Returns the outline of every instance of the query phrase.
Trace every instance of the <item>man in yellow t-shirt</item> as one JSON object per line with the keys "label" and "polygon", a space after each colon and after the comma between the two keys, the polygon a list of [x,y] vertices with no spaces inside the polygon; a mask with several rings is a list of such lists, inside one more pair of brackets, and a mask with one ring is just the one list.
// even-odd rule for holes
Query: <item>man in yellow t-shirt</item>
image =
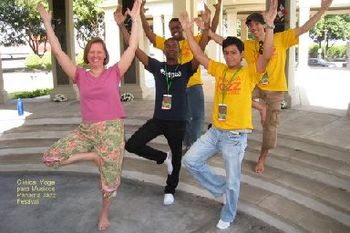
{"label": "man in yellow t-shirt", "polygon": [[[201,134],[204,122],[204,97],[202,85],[201,72],[199,67],[196,73],[189,79],[186,92],[187,98],[186,127],[186,131],[184,139],[184,144],[186,148],[189,148],[196,140]],[[183,30],[178,18],[172,18],[169,23],[169,27],[172,37],[179,41],[180,49],[180,63],[183,64],[188,62],[193,59],[193,55],[190,49],[188,42],[183,35]],[[146,35],[153,45],[157,48],[163,50],[165,38],[155,34],[151,29],[148,23],[143,10],[141,10],[141,17],[142,25]],[[220,9],[222,0],[218,0],[218,4],[214,4],[215,12],[210,29],[215,32],[219,21]],[[195,37],[196,42],[198,43],[202,35],[199,35]],[[143,5],[144,7],[145,1],[144,0]]]}
{"label": "man in yellow t-shirt", "polygon": [[[225,203],[221,211],[220,218],[216,226],[220,229],[227,229],[236,217],[240,188],[241,164],[244,156],[244,152],[247,145],[247,134],[251,132],[253,128],[252,121],[252,91],[261,78],[266,68],[267,63],[272,55],[273,35],[272,26],[266,29],[265,38],[265,49],[261,55],[259,55],[255,64],[249,64],[248,67],[242,67],[241,62],[243,57],[244,45],[242,41],[236,37],[229,37],[224,40],[222,44],[222,48],[226,64],[216,62],[208,58],[201,50],[192,34],[188,16],[181,15],[181,23],[185,31],[193,54],[196,60],[208,70],[208,73],[214,76],[216,83],[212,114],[212,127],[194,143],[184,156],[183,161],[184,164],[197,181],[216,197],[225,196]],[[226,173],[226,177],[216,174],[207,163],[208,159],[218,153],[222,154]],[[273,24],[277,11],[277,0],[273,0],[269,10],[265,15],[266,21],[269,26]]]}
{"label": "man in yellow t-shirt", "polygon": [[[289,48],[298,43],[298,37],[312,28],[330,6],[333,0],[322,0],[320,10],[314,15],[304,24],[300,27],[299,27],[274,34],[274,50],[272,58],[270,60],[265,73],[258,85],[254,93],[254,99],[260,99],[262,102],[253,101],[253,107],[260,111],[262,126],[263,124],[263,140],[259,158],[254,171],[261,174],[265,168],[265,162],[270,149],[276,148],[277,142],[277,129],[279,122],[279,116],[282,102],[285,94],[288,89],[285,72],[286,53]],[[253,13],[247,17],[246,24],[256,40],[248,40],[244,41],[245,49],[245,54],[244,56],[248,64],[253,64],[256,60],[259,54],[263,52],[264,46],[263,40],[265,36],[266,25],[263,16],[258,13]],[[224,38],[209,31],[209,36],[218,43],[221,44]]]}

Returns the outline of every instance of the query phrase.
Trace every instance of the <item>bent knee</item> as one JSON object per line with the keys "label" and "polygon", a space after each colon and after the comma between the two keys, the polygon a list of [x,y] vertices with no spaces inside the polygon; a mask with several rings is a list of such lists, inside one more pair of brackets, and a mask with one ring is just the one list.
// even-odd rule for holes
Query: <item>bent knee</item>
{"label": "bent knee", "polygon": [[185,167],[190,170],[198,170],[199,164],[198,162],[194,160],[191,156],[185,155],[182,160]]}
{"label": "bent knee", "polygon": [[133,141],[128,140],[125,144],[125,150],[126,150],[131,153],[137,152],[136,151],[136,149],[137,147]]}
{"label": "bent knee", "polygon": [[182,159],[182,163],[183,163],[185,167],[189,168],[191,165],[191,160],[190,160],[188,155],[186,154],[185,154]]}

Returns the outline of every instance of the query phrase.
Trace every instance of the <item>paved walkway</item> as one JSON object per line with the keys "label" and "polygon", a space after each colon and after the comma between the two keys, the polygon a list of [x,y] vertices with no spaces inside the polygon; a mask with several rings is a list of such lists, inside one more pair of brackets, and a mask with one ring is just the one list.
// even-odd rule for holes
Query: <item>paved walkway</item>
{"label": "paved walkway", "polygon": [[[0,187],[10,192],[0,192],[1,203],[0,222],[1,232],[12,233],[24,232],[29,233],[90,233],[97,232],[97,220],[101,199],[98,190],[99,175],[59,173],[23,173],[17,174],[1,174]],[[252,217],[242,213],[238,214],[233,227],[224,231],[217,230],[215,226],[221,206],[218,202],[179,191],[176,195],[176,200],[174,204],[166,207],[162,205],[163,188],[152,184],[124,179],[111,208],[110,214],[111,228],[105,232],[122,233],[216,233],[222,232],[239,233],[275,233],[279,231]],[[28,187],[24,182],[37,182],[31,187],[54,187],[56,191],[50,192],[31,191],[31,194],[40,194],[39,198],[27,198],[20,196],[29,193],[17,189]],[[45,186],[40,184],[40,179],[49,183]],[[43,197],[49,194],[55,195],[50,197]],[[29,199],[33,204],[25,203]]]}

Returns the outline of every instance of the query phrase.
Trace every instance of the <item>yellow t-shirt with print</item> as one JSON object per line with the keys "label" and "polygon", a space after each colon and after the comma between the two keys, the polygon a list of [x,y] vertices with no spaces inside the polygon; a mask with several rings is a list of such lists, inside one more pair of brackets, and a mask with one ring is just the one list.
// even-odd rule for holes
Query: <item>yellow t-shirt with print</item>
{"label": "yellow t-shirt with print", "polygon": [[[238,130],[253,129],[252,120],[252,92],[254,88],[259,81],[263,74],[264,73],[257,73],[255,65],[250,65],[246,67],[243,67],[234,75],[237,70],[229,70],[226,64],[225,64],[209,60],[208,69],[208,73],[215,77],[216,82],[215,85],[215,91],[212,114],[212,122],[215,127],[224,130]],[[227,111],[226,120],[219,120],[218,117],[219,112],[218,105],[224,103],[227,107]],[[227,92],[223,100],[223,90]]]}
{"label": "yellow t-shirt with print", "polygon": [[[180,52],[180,63],[183,64],[188,62],[192,60],[193,59],[193,55],[189,45],[188,40],[181,40],[180,42],[179,40]],[[196,72],[190,78],[188,82],[187,87],[190,87],[195,85],[202,84],[200,67],[198,68]],[[162,50],[164,49],[164,43],[166,39],[164,37],[156,36],[156,43],[155,47]],[[195,39],[197,43],[200,41],[201,35],[196,35]]]}
{"label": "yellow t-shirt with print", "polygon": [[[274,34],[273,43],[273,54],[266,68],[268,79],[267,83],[261,81],[258,85],[259,89],[270,91],[286,91],[288,90],[286,77],[285,72],[285,65],[287,53],[287,49],[294,45],[298,44],[299,40],[296,34],[296,29],[289,29],[289,30],[281,32]],[[245,47],[244,56],[248,64],[252,64],[255,63],[258,57],[259,46],[258,41],[254,40],[247,40],[243,42]]]}

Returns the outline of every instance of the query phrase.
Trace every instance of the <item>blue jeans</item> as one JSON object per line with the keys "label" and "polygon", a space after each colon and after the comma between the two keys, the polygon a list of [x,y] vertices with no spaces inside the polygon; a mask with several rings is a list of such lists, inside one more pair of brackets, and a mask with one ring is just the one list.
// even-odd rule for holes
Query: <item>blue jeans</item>
{"label": "blue jeans", "polygon": [[186,88],[187,103],[186,126],[186,133],[184,139],[184,145],[187,146],[191,146],[201,135],[204,122],[204,97],[202,85],[196,85]]}
{"label": "blue jeans", "polygon": [[[242,133],[236,134],[230,131],[221,130],[213,126],[202,136],[195,142],[185,155],[183,159],[184,164],[197,181],[216,197],[222,196],[225,192],[226,196],[226,202],[221,211],[221,220],[227,222],[232,222],[236,216],[240,189],[241,165],[244,155],[245,149],[247,145],[247,133]],[[220,151],[223,156],[226,174],[226,177],[216,174],[207,163],[207,160]]]}

